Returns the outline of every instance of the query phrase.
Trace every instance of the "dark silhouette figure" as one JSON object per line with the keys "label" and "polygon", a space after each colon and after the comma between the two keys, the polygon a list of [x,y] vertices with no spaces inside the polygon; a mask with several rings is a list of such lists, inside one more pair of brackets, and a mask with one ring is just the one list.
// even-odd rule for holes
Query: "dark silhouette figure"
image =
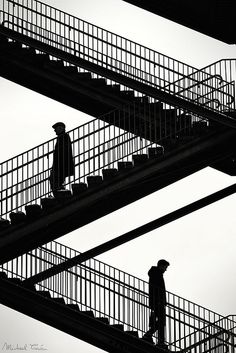
{"label": "dark silhouette figure", "polygon": [[74,175],[74,163],[73,159],[71,141],[69,135],[65,131],[65,123],[59,122],[52,126],[54,129],[57,136],[58,136],[53,155],[53,163],[49,179],[52,192],[55,197],[57,190],[65,189],[64,188],[63,184],[66,177]]}
{"label": "dark silhouette figure", "polygon": [[143,339],[149,341],[147,342],[153,343],[152,336],[158,329],[158,346],[165,348],[169,348],[165,344],[165,337],[166,315],[166,295],[165,284],[164,280],[163,275],[169,265],[169,262],[163,259],[158,261],[157,266],[152,266],[148,272],[149,278],[149,306],[151,310],[149,321],[149,330],[144,334]]}

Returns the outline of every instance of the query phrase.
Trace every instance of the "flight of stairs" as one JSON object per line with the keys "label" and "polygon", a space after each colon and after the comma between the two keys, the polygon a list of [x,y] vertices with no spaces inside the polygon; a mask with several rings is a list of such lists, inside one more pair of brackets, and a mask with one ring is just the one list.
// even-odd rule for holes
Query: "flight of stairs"
{"label": "flight of stairs", "polygon": [[34,286],[25,286],[19,278],[8,278],[5,272],[0,272],[0,299],[1,303],[65,332],[96,346],[108,352],[117,353],[125,352],[128,353],[161,353],[168,352],[168,349],[159,347],[151,344],[141,338],[137,331],[129,330],[124,330],[123,324],[110,324],[108,318],[94,315],[93,311],[89,310],[81,310],[77,304],[66,304],[64,298],[60,297],[52,297],[49,291],[43,290],[36,290]]}
{"label": "flight of stairs", "polygon": [[58,193],[57,197],[44,197],[41,201],[41,205],[27,205],[25,210],[21,209],[12,212],[11,223],[7,218],[1,219],[0,242],[0,263],[3,263],[21,254],[68,233],[124,206],[166,186],[209,165],[214,161],[220,160],[231,153],[231,146],[228,141],[235,141],[235,133],[227,129],[221,133],[206,134],[183,145],[181,144],[163,154],[163,147],[150,149],[148,154],[133,156],[133,161],[119,162],[117,168],[103,170],[103,175],[93,175],[89,176],[86,183],[75,183],[72,187],[72,191],[64,190]]}

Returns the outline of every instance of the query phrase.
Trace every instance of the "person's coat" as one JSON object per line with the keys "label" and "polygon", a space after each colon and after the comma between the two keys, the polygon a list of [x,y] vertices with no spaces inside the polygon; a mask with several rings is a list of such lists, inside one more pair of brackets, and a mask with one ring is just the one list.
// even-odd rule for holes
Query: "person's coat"
{"label": "person's coat", "polygon": [[53,161],[52,170],[54,174],[59,175],[64,178],[68,176],[74,175],[74,162],[73,158],[71,141],[69,136],[66,132],[62,134],[58,135],[57,140],[54,151],[53,157]]}
{"label": "person's coat", "polygon": [[148,273],[149,277],[149,304],[150,308],[154,310],[161,307],[165,307],[166,303],[166,295],[165,284],[163,276],[163,273],[156,266],[152,266]]}

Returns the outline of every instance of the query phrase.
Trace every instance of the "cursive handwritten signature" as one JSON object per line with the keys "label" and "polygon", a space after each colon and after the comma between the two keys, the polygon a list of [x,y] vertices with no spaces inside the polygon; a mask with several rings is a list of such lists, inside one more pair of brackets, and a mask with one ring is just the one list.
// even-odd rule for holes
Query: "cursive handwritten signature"
{"label": "cursive handwritten signature", "polygon": [[10,344],[6,342],[5,342],[2,347],[2,350],[5,351],[44,351],[48,350],[43,344],[33,343],[26,343],[22,345],[18,344]]}

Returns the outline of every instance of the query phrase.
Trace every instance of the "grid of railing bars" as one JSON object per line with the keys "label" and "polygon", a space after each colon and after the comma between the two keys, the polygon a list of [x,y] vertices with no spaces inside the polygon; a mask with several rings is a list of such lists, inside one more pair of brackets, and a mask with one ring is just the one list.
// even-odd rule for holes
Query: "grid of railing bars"
{"label": "grid of railing bars", "polygon": [[[205,120],[197,116],[189,115],[184,111],[179,109],[163,109],[171,107],[164,105],[156,104],[151,109],[145,105],[135,103],[126,107],[122,111],[116,110],[102,116],[72,130],[69,133],[72,142],[75,167],[75,175],[67,178],[66,177],[65,186],[71,185],[71,183],[86,182],[89,175],[102,175],[102,170],[106,168],[117,168],[117,162],[124,160],[132,160],[132,154],[139,154],[148,153],[148,148],[159,146],[163,141],[191,136],[194,130],[194,123]],[[22,210],[25,204],[40,203],[40,199],[51,195],[51,191],[48,179],[50,174],[53,158],[53,154],[56,138],[54,138],[0,164],[0,184],[1,206],[1,215],[5,217],[10,212],[17,210]],[[137,116],[141,118],[136,122]],[[122,125],[122,129],[117,127]]]}
{"label": "grid of railing bars", "polygon": [[[131,133],[127,132],[101,120],[96,119],[69,132],[73,146],[75,166],[75,174],[72,178],[67,178],[66,185],[72,182],[86,182],[86,177],[90,175],[101,174],[103,168],[108,167],[114,167],[118,161],[132,157],[135,152],[139,153],[146,152],[146,148],[156,145]],[[1,214],[4,215],[12,210],[21,208],[25,204],[34,202],[44,196],[49,195],[51,191],[48,181],[52,163],[53,152],[56,138],[53,139],[15,157],[5,162],[1,163],[0,167],[1,173]]]}
{"label": "grid of railing bars", "polygon": [[209,324],[199,330],[197,330],[189,335],[183,338],[176,342],[180,347],[186,346],[181,352],[189,352],[200,353],[204,352],[225,353],[229,352],[231,353],[235,352],[235,347],[236,339],[235,332],[236,322],[228,317],[224,317],[218,320],[213,324]]}
{"label": "grid of railing bars", "polygon": [[[57,9],[47,5],[39,1],[19,0],[3,0],[3,5],[2,22],[11,28],[39,40],[97,64],[141,81],[163,89],[174,94],[179,95],[198,104],[206,106],[211,109],[223,111],[224,113],[233,109],[234,97],[231,96],[234,92],[234,83],[225,82],[217,73],[212,77],[205,71],[201,71],[141,45],[77,18]],[[122,85],[122,89],[128,88]]]}
{"label": "grid of railing bars", "polygon": [[[78,304],[81,311],[92,310],[96,317],[108,317],[110,324],[123,324],[125,330],[137,330],[140,337],[147,331],[149,318],[148,297],[148,283],[140,279],[97,260],[91,259],[84,263],[74,267],[67,271],[46,280],[36,285],[37,289],[50,291],[52,297],[63,297],[67,304]],[[227,345],[229,353],[233,353],[236,330],[236,322],[230,318],[226,318],[174,294],[167,292],[167,319],[166,342],[175,350],[185,349],[189,347],[188,351],[192,353],[206,352],[207,347],[215,348],[214,353],[222,353],[219,349]],[[43,246],[2,265],[2,270],[6,271],[9,277],[17,277],[23,280],[64,260],[78,255],[78,252],[57,242],[52,242]]]}
{"label": "grid of railing bars", "polygon": [[[236,58],[230,58],[228,59],[222,59],[203,68],[201,70],[211,75],[212,76],[219,74],[225,81],[230,82],[236,82]],[[232,94],[235,100],[236,93],[235,88],[235,83],[234,85],[234,91]],[[234,105],[234,110],[235,108],[235,103]]]}

